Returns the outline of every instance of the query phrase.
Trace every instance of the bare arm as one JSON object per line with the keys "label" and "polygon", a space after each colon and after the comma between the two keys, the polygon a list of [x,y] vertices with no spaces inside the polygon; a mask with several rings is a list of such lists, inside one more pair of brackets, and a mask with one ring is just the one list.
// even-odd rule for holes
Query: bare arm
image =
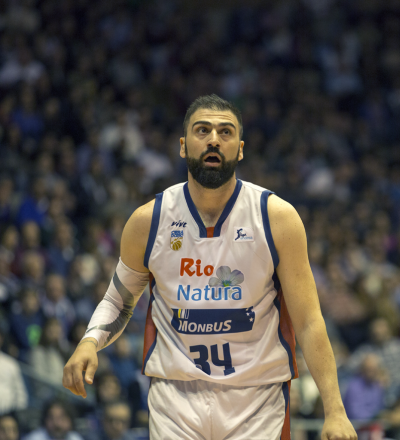
{"label": "bare arm", "polygon": [[90,385],[98,365],[97,351],[113,342],[123,331],[132,314],[135,307],[147,283],[147,277],[148,271],[143,264],[151,223],[154,200],[135,211],[125,226],[121,239],[121,261],[117,267],[116,272],[104,298],[97,307],[91,319],[85,336],[64,368],[63,385],[76,395],[86,396],[81,372],[86,371],[85,379]]}
{"label": "bare arm", "polygon": [[356,439],[356,434],[346,415],[341,398],[338,384],[335,359],[327,334],[325,324],[321,312],[318,297],[314,280],[308,260],[306,234],[300,217],[292,206],[275,195],[270,195],[268,202],[268,211],[273,238],[279,258],[277,272],[282,288],[284,296],[297,338],[310,371],[318,387],[324,404],[325,420],[322,439]]}

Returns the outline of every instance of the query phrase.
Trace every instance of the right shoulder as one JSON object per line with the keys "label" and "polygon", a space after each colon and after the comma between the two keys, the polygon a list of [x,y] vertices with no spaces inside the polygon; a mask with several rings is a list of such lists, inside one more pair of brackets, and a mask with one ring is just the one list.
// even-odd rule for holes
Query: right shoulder
{"label": "right shoulder", "polygon": [[124,228],[121,239],[121,259],[128,267],[141,272],[148,272],[148,269],[144,267],[143,262],[146,248],[151,226],[151,222],[155,203],[155,198],[153,200],[135,210],[127,222]]}

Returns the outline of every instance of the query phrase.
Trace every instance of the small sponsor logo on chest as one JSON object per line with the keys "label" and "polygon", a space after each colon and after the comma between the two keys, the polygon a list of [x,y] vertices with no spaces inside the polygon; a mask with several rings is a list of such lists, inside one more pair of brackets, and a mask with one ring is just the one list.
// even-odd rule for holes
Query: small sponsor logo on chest
{"label": "small sponsor logo on chest", "polygon": [[253,242],[254,240],[254,233],[253,229],[248,227],[237,226],[235,227],[234,228],[233,241],[236,242]]}

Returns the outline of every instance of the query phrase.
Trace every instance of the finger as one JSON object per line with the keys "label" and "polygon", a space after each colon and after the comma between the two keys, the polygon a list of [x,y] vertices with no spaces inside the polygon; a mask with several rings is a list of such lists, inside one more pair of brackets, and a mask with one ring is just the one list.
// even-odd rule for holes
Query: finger
{"label": "finger", "polygon": [[94,361],[89,361],[86,369],[85,376],[85,380],[88,384],[92,384],[93,383],[93,379],[98,366],[98,363]]}
{"label": "finger", "polygon": [[62,382],[62,384],[65,388],[70,390],[72,393],[76,394],[75,389],[73,382],[72,374],[69,367],[65,367],[64,370]]}
{"label": "finger", "polygon": [[86,391],[84,387],[82,372],[82,368],[75,368],[72,373],[73,379],[73,385],[76,391],[76,394],[86,398]]}

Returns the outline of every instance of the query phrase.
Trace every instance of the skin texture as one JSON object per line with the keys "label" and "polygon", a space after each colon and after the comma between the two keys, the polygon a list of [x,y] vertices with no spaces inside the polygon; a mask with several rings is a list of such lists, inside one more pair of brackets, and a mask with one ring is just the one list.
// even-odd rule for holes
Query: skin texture
{"label": "skin texture", "polygon": [[[322,316],[315,284],[308,260],[306,236],[300,217],[292,206],[275,195],[270,195],[268,203],[268,210],[273,238],[280,260],[277,270],[296,335],[311,373],[319,389],[323,400],[325,413],[325,422],[322,434],[322,440],[355,440],[357,436],[345,413],[339,391],[335,361]],[[186,136],[180,139],[180,156],[186,158],[185,143],[189,157],[199,158],[202,153],[212,146],[218,148],[228,160],[234,159],[239,152],[238,160],[242,160],[244,143],[240,138],[240,129],[236,116],[229,111],[214,111],[207,109],[198,109],[190,119]],[[149,233],[154,200],[137,210],[126,224],[121,241],[121,258],[126,265],[141,272],[148,272],[142,264]],[[235,189],[236,179],[235,175],[224,185],[216,189],[205,189],[195,181],[189,172],[188,186],[193,201],[206,227],[215,225],[227,202]],[[66,367],[67,371],[64,376],[68,378],[64,385],[76,394],[86,396],[82,379],[82,371],[87,367],[86,382],[91,383],[97,362],[96,347],[91,342],[79,346]]]}

